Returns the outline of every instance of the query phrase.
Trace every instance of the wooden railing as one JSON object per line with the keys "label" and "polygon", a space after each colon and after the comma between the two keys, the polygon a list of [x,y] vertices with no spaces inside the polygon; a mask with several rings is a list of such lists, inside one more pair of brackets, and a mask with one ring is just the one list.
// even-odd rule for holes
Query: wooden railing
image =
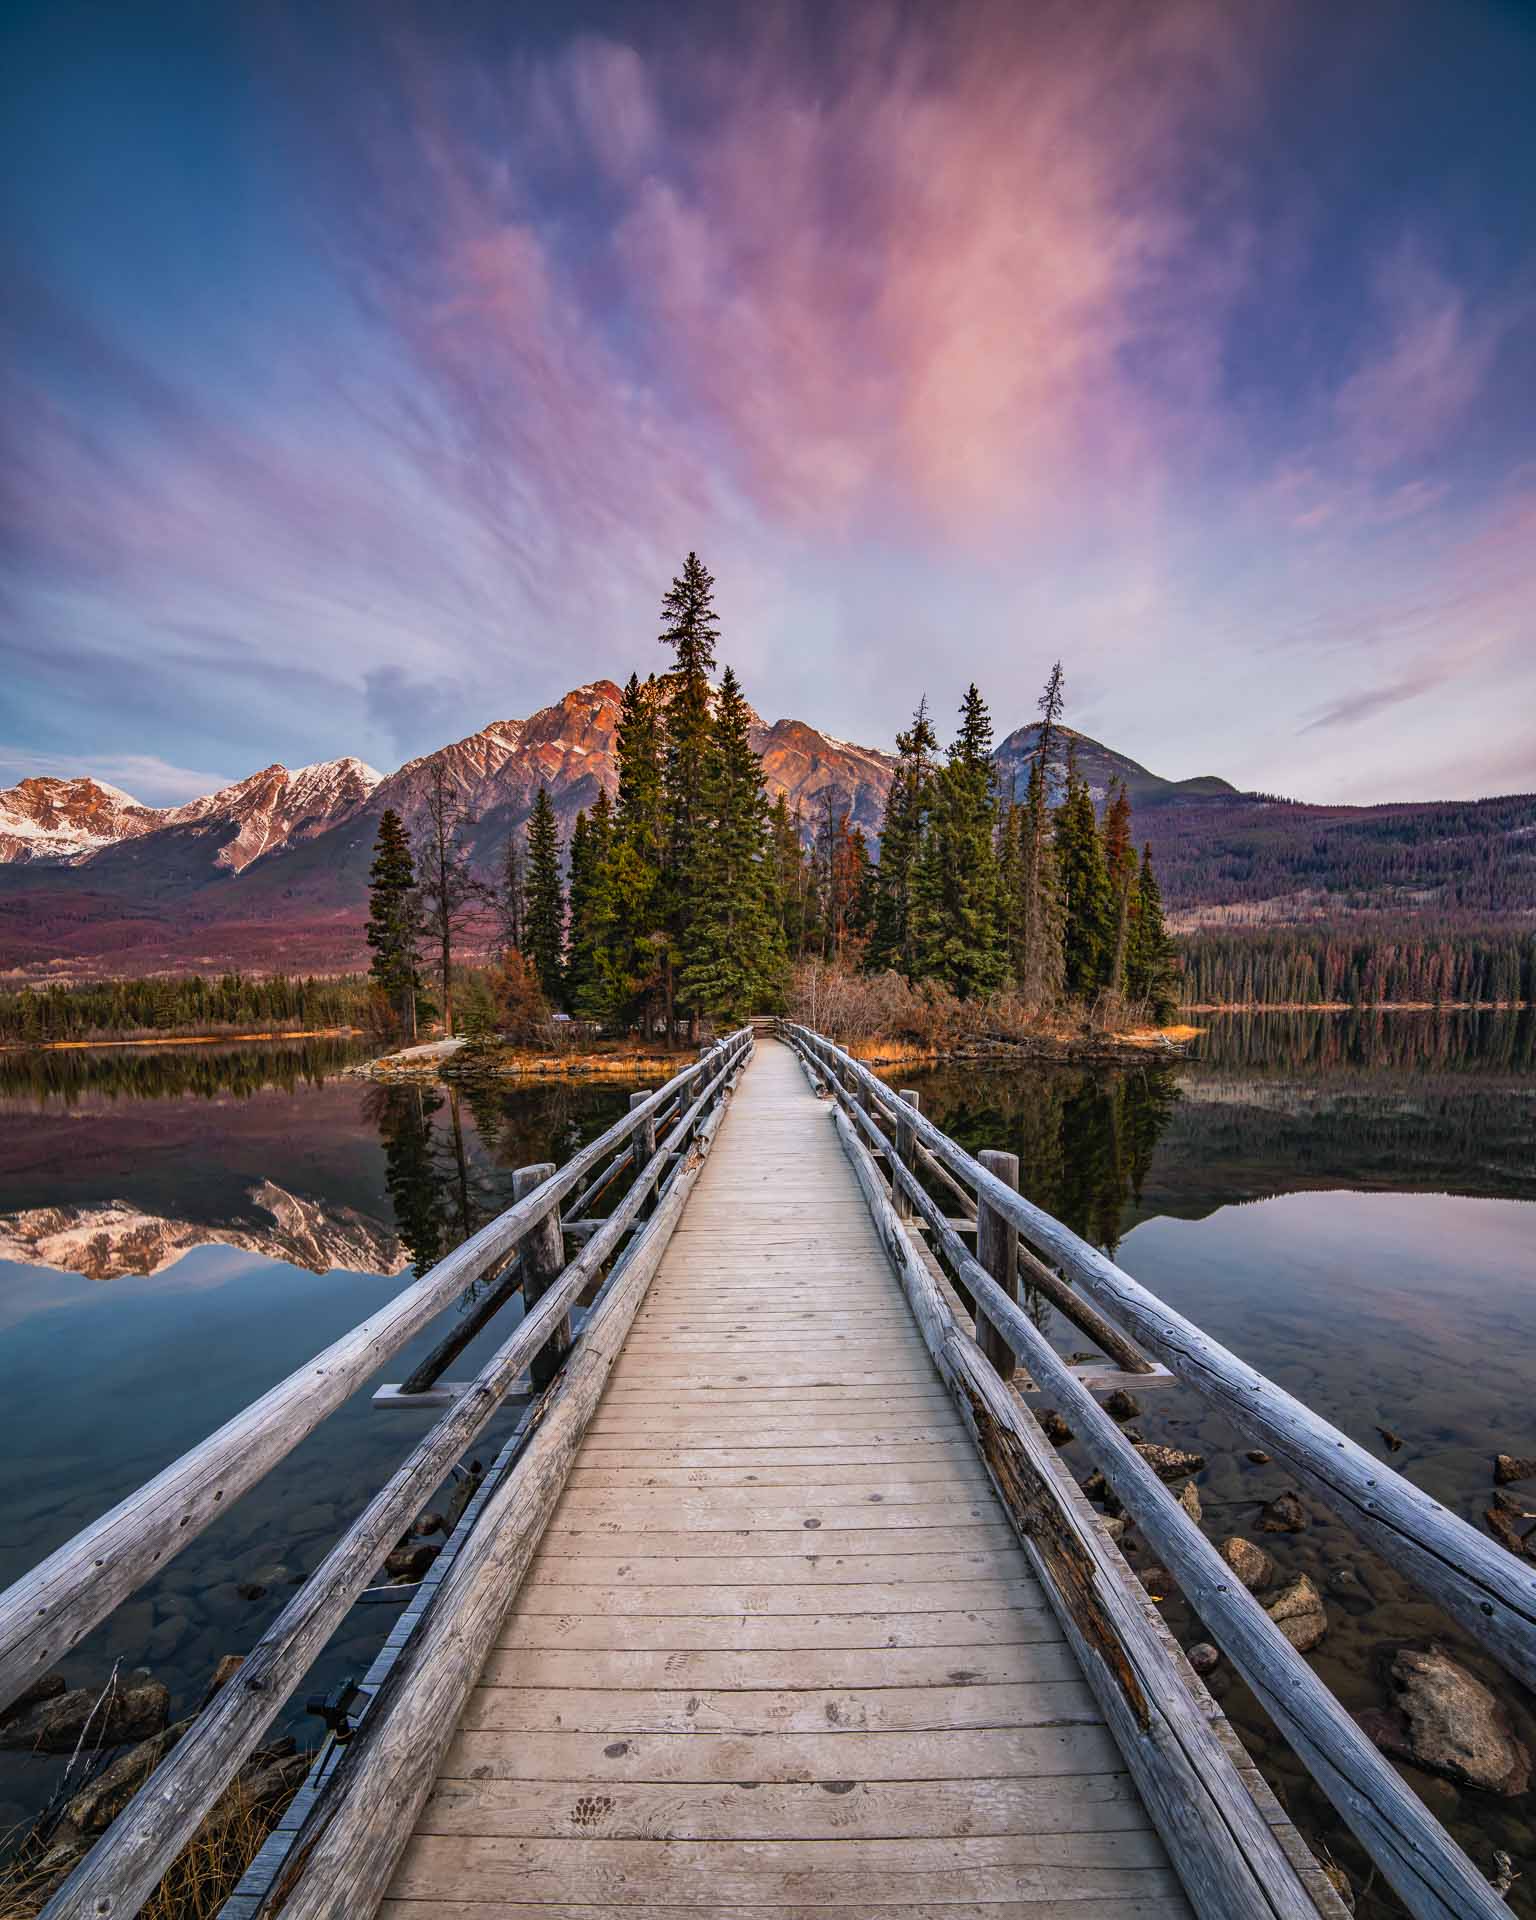
{"label": "wooden railing", "polygon": [[[1421,1920],[1508,1915],[1502,1900],[1289,1642],[1017,1302],[1016,1262],[1081,1329],[1089,1302],[1106,1316],[1104,1348],[1130,1371],[1149,1353],[1257,1440],[1468,1629],[1515,1676],[1536,1683],[1536,1575],[1161,1302],[1103,1254],[1023,1197],[998,1169],[1010,1156],[970,1155],[845,1051],[804,1026],[782,1024],[814,1082],[834,1096],[833,1120],[934,1359],[966,1418],[998,1491],[1049,1591],[1198,1912],[1220,1914],[1316,1912],[1291,1901],[1282,1878],[1271,1881],[1243,1835],[1243,1819],[1199,1763],[1188,1719],[1133,1612],[1119,1604],[1124,1568],[1107,1577],[1110,1543],[1021,1399],[1006,1388],[988,1354],[1016,1357],[1073,1427],[1114,1493],[1227,1656],[1408,1909]],[[977,1251],[930,1192],[922,1172],[959,1199],[975,1222]],[[973,1313],[977,1338],[965,1331],[946,1297],[946,1281]]]}
{"label": "wooden railing", "polygon": [[[531,1442],[434,1594],[419,1638],[445,1633],[459,1655],[475,1643],[465,1580],[469,1565],[504,1568],[527,1541],[526,1512],[543,1512],[550,1436],[580,1431],[608,1371],[624,1302],[636,1300],[659,1257],[753,1041],[746,1028],[712,1047],[655,1093],[635,1096],[628,1114],[560,1168],[523,1170],[541,1176],[504,1212],[401,1293],[47,1558],[0,1597],[0,1706],[53,1664],[289,1452],[396,1351],[477,1281],[487,1289],[406,1383],[424,1391],[518,1287],[524,1292],[525,1316],[321,1562],[144,1786],[42,1910],[46,1918],[134,1915],[279,1713],[397,1540],[478,1436],[529,1365],[559,1367],[527,1425]],[[567,1335],[570,1311],[615,1255],[618,1259],[573,1348]],[[345,1749],[349,1758],[375,1751],[373,1711]],[[610,1214],[596,1217],[590,1208],[628,1172],[633,1176]],[[565,1262],[565,1228],[574,1220],[582,1251]],[[343,1912],[323,1900],[291,1911]],[[432,1709],[440,1712],[452,1689],[442,1685]],[[484,1652],[466,1668],[465,1692]],[[569,1221],[560,1204],[573,1194]]]}

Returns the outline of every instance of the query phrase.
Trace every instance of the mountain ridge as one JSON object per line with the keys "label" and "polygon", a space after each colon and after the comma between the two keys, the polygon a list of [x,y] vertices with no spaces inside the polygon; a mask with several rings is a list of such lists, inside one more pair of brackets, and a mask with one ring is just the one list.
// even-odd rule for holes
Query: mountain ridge
{"label": "mountain ridge", "polygon": [[[493,877],[508,836],[522,825],[542,784],[567,835],[577,812],[615,788],[619,685],[598,678],[525,717],[499,720],[383,775],[352,755],[290,771],[278,762],[179,807],[153,809],[94,777],[25,780],[0,794],[0,975],[58,977],[229,967],[333,972],[367,964],[361,933],[377,818],[391,805],[417,828],[436,768],[477,818],[469,843],[476,867]],[[1061,730],[1096,798],[1121,779],[1135,807],[1137,837],[1151,842],[1174,925],[1306,919],[1376,908],[1536,913],[1536,796],[1472,803],[1397,803],[1377,808],[1325,808],[1245,792],[1213,774],[1172,782],[1085,734]],[[784,793],[811,834],[830,807],[877,840],[896,757],[788,717],[751,727],[770,797]],[[1039,726],[1032,721],[1005,734],[994,751],[1001,790],[1022,793]]]}

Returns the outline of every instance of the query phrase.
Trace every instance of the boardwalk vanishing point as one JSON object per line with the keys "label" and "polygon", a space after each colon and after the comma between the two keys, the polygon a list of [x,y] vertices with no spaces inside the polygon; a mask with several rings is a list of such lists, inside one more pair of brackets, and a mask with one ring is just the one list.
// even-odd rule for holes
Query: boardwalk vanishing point
{"label": "boardwalk vanishing point", "polygon": [[[227,1920],[387,1915],[393,1920],[592,1920],[615,1913],[763,1920],[1035,1920],[1339,1920],[1347,1908],[1202,1685],[1031,1409],[1062,1411],[1135,1527],[1416,1920],[1505,1915],[1503,1901],[1327,1690],[1093,1396],[1125,1379],[1193,1385],[1398,1564],[1515,1676],[1536,1677],[1536,1582],[1517,1562],[1206,1336],[1019,1193],[1011,1155],[969,1155],[847,1054],[808,1029],[780,1023],[721,1041],[563,1166],[525,1170],[515,1206],[0,1596],[0,1705],[13,1698],[447,1308],[447,1335],[380,1404],[442,1406],[438,1419],[43,1910],[46,1919],[134,1915],[358,1599],[405,1604],[362,1688],[324,1705],[331,1731],[301,1792],[223,1910]],[[538,1393],[425,1578],[405,1592],[373,1584],[384,1555],[532,1365]],[[515,1295],[524,1315],[473,1381],[446,1381],[446,1367]],[[1021,1275],[1104,1359],[1067,1362],[1019,1304]]]}

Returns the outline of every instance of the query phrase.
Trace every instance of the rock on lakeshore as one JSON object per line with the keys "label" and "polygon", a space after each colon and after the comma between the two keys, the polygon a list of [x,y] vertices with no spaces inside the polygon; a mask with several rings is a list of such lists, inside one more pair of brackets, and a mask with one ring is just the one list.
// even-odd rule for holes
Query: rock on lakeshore
{"label": "rock on lakeshore", "polygon": [[1387,1753],[1467,1786],[1514,1797],[1524,1792],[1530,1779],[1532,1757],[1515,1733],[1503,1706],[1487,1688],[1436,1645],[1425,1649],[1404,1648],[1397,1652],[1388,1675],[1396,1698],[1393,1708],[1369,1710],[1357,1716],[1369,1736]]}

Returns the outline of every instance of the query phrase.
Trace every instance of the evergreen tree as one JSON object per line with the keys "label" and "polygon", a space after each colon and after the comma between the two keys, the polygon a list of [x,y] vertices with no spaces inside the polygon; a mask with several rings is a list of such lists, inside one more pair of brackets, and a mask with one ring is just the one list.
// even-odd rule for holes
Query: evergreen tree
{"label": "evergreen tree", "polygon": [[1010,969],[1016,990],[1033,1007],[1049,1006],[1062,995],[1065,977],[1065,913],[1051,830],[1050,800],[1064,699],[1062,667],[1056,662],[1038,704],[1040,716],[1023,805],[1010,811],[1005,848],[1005,904]]}
{"label": "evergreen tree", "polygon": [[452,960],[454,943],[486,898],[487,889],[471,872],[464,835],[477,821],[452,784],[442,760],[431,761],[426,799],[427,817],[418,832],[415,860],[419,879],[419,896],[425,933],[438,953],[444,1030],[448,1036],[454,1033]]}
{"label": "evergreen tree", "polygon": [[613,836],[613,808],[606,789],[601,789],[590,816],[579,812],[572,832],[569,860],[569,925],[565,984],[567,1009],[573,1013],[588,1011],[597,982],[597,910]]}
{"label": "evergreen tree", "polygon": [[[658,642],[673,649],[674,665],[665,677],[665,789],[667,836],[664,872],[667,941],[663,959],[668,1034],[675,1030],[675,970],[684,957],[686,942],[699,914],[704,876],[705,779],[712,743],[712,697],[710,675],[714,667],[719,621],[713,606],[714,578],[692,551],[663,599],[662,613],[666,626]],[[695,1007],[680,1010],[696,1015]]]}
{"label": "evergreen tree", "polygon": [[984,995],[1003,983],[1005,959],[1000,913],[996,835],[998,811],[991,754],[992,726],[986,706],[974,684],[969,687],[960,709],[961,725],[945,766],[934,780],[930,820],[923,839],[914,888],[914,939],[917,976],[937,978],[962,998]]}
{"label": "evergreen tree", "polygon": [[899,759],[888,798],[883,822],[868,965],[874,969],[895,969],[909,979],[916,977],[916,958],[913,922],[915,880],[931,798],[938,743],[922,697],[910,728],[896,737]]}
{"label": "evergreen tree", "polygon": [[1131,831],[1131,808],[1125,782],[1112,783],[1103,828],[1104,859],[1109,891],[1109,922],[1112,932],[1106,944],[1106,962],[1103,983],[1115,995],[1124,994],[1137,879],[1137,866]]}
{"label": "evergreen tree", "polygon": [[1074,998],[1092,1000],[1105,978],[1113,939],[1110,887],[1092,797],[1078,767],[1074,744],[1069,747],[1066,792],[1055,818],[1055,851],[1065,911],[1065,987]]}
{"label": "evergreen tree", "polygon": [[[416,1034],[415,999],[419,983],[417,946],[421,931],[413,860],[409,840],[398,812],[391,807],[381,817],[370,874],[369,915],[366,930],[367,944],[374,950],[369,972],[393,1004],[405,1043],[413,1042]],[[234,982],[228,998],[237,999],[238,982]]]}
{"label": "evergreen tree", "polygon": [[501,931],[503,951],[522,952],[525,940],[524,915],[526,880],[524,851],[521,837],[515,830],[509,833],[504,849],[501,882],[496,891],[496,905]]}
{"label": "evergreen tree", "polygon": [[751,714],[733,670],[726,668],[715,704],[703,773],[695,872],[691,885],[692,913],[680,936],[683,965],[679,983],[686,1005],[718,1020],[738,1019],[778,998],[784,958],[782,936],[774,909],[774,880],[761,761],[750,743]]}
{"label": "evergreen tree", "polygon": [[527,880],[525,922],[528,955],[536,969],[543,992],[551,1004],[558,1005],[562,995],[565,934],[565,900],[561,882],[558,826],[546,788],[540,785],[527,827]]}
{"label": "evergreen tree", "polygon": [[1150,845],[1144,846],[1136,887],[1136,899],[1127,969],[1127,990],[1131,998],[1147,1004],[1157,1024],[1165,1024],[1174,1017],[1178,1004],[1178,975],[1172,942],[1167,935],[1160,889],[1153,870]]}
{"label": "evergreen tree", "polygon": [[774,882],[779,920],[787,955],[792,960],[800,960],[806,949],[808,875],[799,807],[790,815],[786,794],[782,789],[769,815],[769,830],[774,868]]}
{"label": "evergreen tree", "polygon": [[622,696],[616,742],[618,788],[609,850],[595,877],[591,908],[594,978],[584,1010],[602,1019],[639,1023],[649,1037],[661,996],[662,954],[666,944],[661,887],[666,844],[661,695],[654,676],[643,683],[632,673]]}

